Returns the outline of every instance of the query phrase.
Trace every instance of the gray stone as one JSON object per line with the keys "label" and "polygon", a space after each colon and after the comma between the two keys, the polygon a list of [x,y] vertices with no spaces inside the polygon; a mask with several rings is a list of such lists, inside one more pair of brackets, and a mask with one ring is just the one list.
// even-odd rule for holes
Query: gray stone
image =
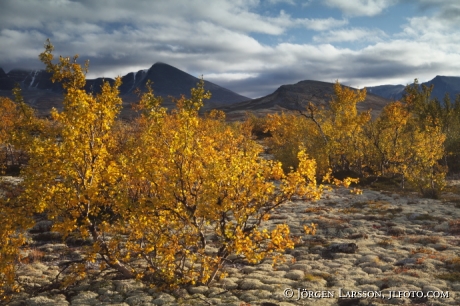
{"label": "gray stone", "polygon": [[304,263],[297,263],[291,266],[292,271],[293,270],[298,270],[307,271],[311,269],[311,265]]}
{"label": "gray stone", "polygon": [[254,292],[252,289],[251,291],[245,292],[242,294],[241,294],[239,298],[244,301],[247,302],[254,302],[260,300],[260,298],[252,292]]}
{"label": "gray stone", "polygon": [[131,306],[143,305],[152,301],[153,299],[153,297],[144,293],[142,294],[135,295],[128,297],[125,301],[125,303],[129,304]]}
{"label": "gray stone", "polygon": [[402,259],[398,261],[393,265],[398,266],[412,265],[416,263],[416,259],[414,258],[404,258],[406,259]]}
{"label": "gray stone", "polygon": [[131,291],[140,290],[144,289],[145,285],[142,283],[138,281],[134,280],[116,280],[118,281],[114,281],[115,289],[118,292],[126,294],[127,293]]}
{"label": "gray stone", "polygon": [[166,305],[164,304],[175,302],[175,298],[172,296],[168,294],[164,293],[162,293],[154,300],[151,302],[155,305]]}
{"label": "gray stone", "polygon": [[53,224],[53,222],[48,220],[43,220],[36,222],[34,226],[30,229],[30,233],[41,233],[50,231]]}
{"label": "gray stone", "polygon": [[75,296],[71,299],[72,305],[77,304],[84,304],[93,305],[99,302],[97,298],[98,298],[99,295],[97,293],[90,291],[84,291],[80,292]]}
{"label": "gray stone", "polygon": [[219,282],[222,287],[223,288],[228,290],[232,290],[238,288],[238,284],[234,280],[226,278],[224,278]]}
{"label": "gray stone", "polygon": [[60,305],[64,306],[70,304],[64,299],[57,299],[59,300],[49,298],[44,296],[38,296],[29,299],[25,301],[25,305],[30,306],[53,306]]}
{"label": "gray stone", "polygon": [[197,293],[202,294],[206,294],[209,290],[210,289],[206,286],[193,286],[187,289],[190,294],[195,294]]}
{"label": "gray stone", "polygon": [[378,268],[372,267],[366,267],[362,269],[364,270],[363,271],[369,274],[378,274],[382,273],[382,270]]}

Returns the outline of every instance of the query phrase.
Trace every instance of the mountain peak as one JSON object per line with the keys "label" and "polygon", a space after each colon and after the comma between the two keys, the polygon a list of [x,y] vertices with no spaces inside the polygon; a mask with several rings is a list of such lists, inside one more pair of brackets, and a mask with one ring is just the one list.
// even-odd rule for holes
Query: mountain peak
{"label": "mountain peak", "polygon": [[[181,95],[190,96],[190,89],[195,87],[200,79],[166,63],[160,62],[155,62],[147,72],[143,80],[136,85],[140,88],[144,88],[149,79],[152,83],[152,88],[156,94],[165,97],[171,96],[176,97],[180,97]],[[236,93],[205,80],[205,89],[211,91],[211,97],[210,102],[221,103],[225,104],[250,100],[250,98],[242,96]]]}
{"label": "mountain peak", "polygon": [[164,62],[158,61],[160,62],[155,62],[152,66],[152,67],[155,66],[159,66],[163,65],[175,68],[175,67]]}
{"label": "mountain peak", "polygon": [[156,62],[148,69],[146,70],[157,69],[168,69],[178,71],[185,73],[185,72],[173,66],[163,62]]}

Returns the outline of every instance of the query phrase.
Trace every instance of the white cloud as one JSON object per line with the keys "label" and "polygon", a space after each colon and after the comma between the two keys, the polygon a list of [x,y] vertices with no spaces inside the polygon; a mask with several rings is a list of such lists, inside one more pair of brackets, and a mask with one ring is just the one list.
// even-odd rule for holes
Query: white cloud
{"label": "white cloud", "polygon": [[315,0],[303,0],[301,5],[302,7],[306,7],[310,6],[313,2]]}
{"label": "white cloud", "polygon": [[432,46],[439,50],[446,52],[458,53],[460,45],[460,33],[457,31],[458,27],[455,23],[448,20],[444,20],[440,14],[436,14],[433,16],[423,16],[408,18],[408,23],[403,26],[403,32],[397,35],[399,38],[413,41],[424,42],[431,46]]}
{"label": "white cloud", "polygon": [[383,12],[387,8],[395,4],[397,0],[354,0],[350,1],[338,0],[325,0],[326,5],[336,8],[340,9],[345,15],[352,16],[374,16],[379,14]]}
{"label": "white cloud", "polygon": [[[4,0],[3,8],[0,12],[0,27],[4,28],[13,27],[33,27],[46,28],[51,24],[65,20],[69,22],[104,23],[128,23],[141,27],[147,24],[163,24],[176,25],[180,23],[193,23],[199,20],[212,22],[233,30],[247,33],[254,32],[276,35],[283,33],[286,16],[268,17],[256,13],[252,10],[257,7],[258,1],[240,1],[216,0],[212,1],[196,0],[192,2],[174,1],[129,1],[120,0],[76,1],[65,0],[59,1],[50,0],[34,1],[20,1]],[[38,14],[41,18],[37,19]]]}
{"label": "white cloud", "polygon": [[376,29],[352,28],[349,29],[332,30],[313,37],[313,41],[318,42],[324,43],[341,42],[352,42],[356,41],[377,42],[388,36],[382,30]]}
{"label": "white cloud", "polygon": [[240,72],[238,73],[212,73],[204,75],[205,78],[214,82],[224,81],[229,82],[227,81],[245,80],[249,78],[255,78],[259,76],[259,74],[257,73],[248,73]]}
{"label": "white cloud", "polygon": [[34,30],[22,31],[6,29],[0,30],[0,44],[3,46],[8,46],[8,48],[0,48],[0,59],[7,62],[18,63],[23,58],[33,58],[38,60],[38,54],[42,52],[43,44],[46,40],[46,36],[39,32]]}
{"label": "white cloud", "polygon": [[320,19],[300,19],[296,21],[296,23],[310,29],[317,31],[324,31],[329,29],[343,26],[347,24],[348,24],[348,20],[345,19],[341,20],[336,19],[329,17],[330,18]]}

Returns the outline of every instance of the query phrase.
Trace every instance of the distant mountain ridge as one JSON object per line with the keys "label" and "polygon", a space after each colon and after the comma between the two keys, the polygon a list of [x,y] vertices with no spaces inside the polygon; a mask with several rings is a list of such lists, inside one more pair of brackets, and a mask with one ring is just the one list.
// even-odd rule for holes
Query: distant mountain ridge
{"label": "distant mountain ridge", "polygon": [[[145,91],[148,79],[152,82],[152,87],[156,96],[160,96],[164,98],[166,107],[173,107],[169,97],[179,98],[181,95],[190,96],[190,89],[196,86],[200,79],[170,65],[160,62],[154,64],[148,69],[135,72],[130,72],[122,77],[122,84],[119,89],[120,95],[124,101],[124,108],[129,108],[130,104],[138,100],[135,90],[138,89]],[[16,83],[20,83],[24,95],[25,101],[45,113],[51,109],[51,105],[47,100],[48,98],[54,101],[52,105],[60,110],[59,104],[54,100],[58,99],[58,95],[62,97],[62,84],[51,82],[51,74],[43,70],[34,70],[14,69],[6,73],[0,67],[0,90],[7,91],[0,94],[1,95],[9,95],[9,93]],[[250,98],[240,95],[230,90],[205,80],[205,89],[211,91],[212,95],[210,100],[204,102],[212,105],[223,105],[250,100]],[[86,91],[91,92],[98,92],[104,80],[113,84],[115,79],[107,78],[98,78],[94,79],[87,79],[85,87]]]}
{"label": "distant mountain ridge", "polygon": [[[293,84],[283,85],[267,96],[247,101],[240,102],[219,107],[233,118],[241,118],[244,114],[244,112],[249,111],[262,114],[269,112],[274,112],[284,110],[306,110],[306,107],[310,101],[317,106],[323,106],[327,107],[328,103],[334,94],[334,83],[325,82],[310,80],[306,80]],[[366,100],[361,103],[358,103],[357,107],[359,111],[366,111],[372,108],[372,114],[377,115],[384,106],[390,102],[390,100],[371,94],[367,94]]]}
{"label": "distant mountain ridge", "polygon": [[[205,80],[205,89],[211,91],[212,95],[210,101],[205,101],[204,111],[216,108],[224,111],[231,117],[241,119],[246,111],[252,111],[260,114],[276,112],[282,110],[304,110],[309,102],[326,107],[334,93],[333,83],[310,80],[305,80],[294,84],[283,85],[267,96],[255,99],[245,97],[213,83]],[[147,81],[150,80],[155,94],[164,98],[163,106],[173,108],[174,104],[168,97],[172,96],[177,98],[181,95],[189,96],[191,88],[196,86],[199,79],[166,63],[157,62],[148,69],[128,73],[122,77],[122,84],[119,89],[123,102],[122,117],[128,118],[132,116],[131,104],[137,102],[139,98],[135,92],[136,89],[145,90]],[[52,107],[62,110],[62,94],[63,90],[61,84],[51,82],[51,74],[43,70],[34,70],[14,69],[6,73],[0,67],[0,96],[11,96],[11,90],[17,82],[21,85],[25,101],[36,109],[42,115],[47,115]],[[372,108],[372,115],[378,114],[383,107],[391,101],[400,99],[404,91],[405,85],[382,85],[380,86],[367,87],[367,97],[364,102],[358,104],[358,111],[364,111]],[[436,76],[433,80],[423,83],[429,86],[433,84],[432,98],[436,98],[442,101],[446,92],[453,100],[460,91],[460,77]],[[87,79],[85,89],[89,92],[97,92],[105,79],[113,84],[114,79],[106,78]]]}
{"label": "distant mountain ridge", "polygon": [[[420,84],[421,85],[423,84],[428,86],[435,85],[431,94],[431,98],[434,99],[435,98],[442,102],[444,98],[446,93],[447,93],[453,101],[459,93],[460,95],[460,77],[448,76],[439,76],[439,75],[431,80]],[[381,85],[366,88],[368,92],[391,100],[398,100],[402,97],[405,87],[404,85]]]}

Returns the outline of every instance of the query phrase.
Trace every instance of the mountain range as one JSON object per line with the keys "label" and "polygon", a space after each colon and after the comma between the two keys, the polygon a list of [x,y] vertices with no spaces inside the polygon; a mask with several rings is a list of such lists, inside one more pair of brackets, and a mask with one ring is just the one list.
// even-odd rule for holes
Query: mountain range
{"label": "mountain range", "polygon": [[[142,70],[136,72],[132,72],[122,77],[122,84],[119,88],[121,96],[123,100],[123,109],[122,113],[127,117],[131,116],[130,105],[139,100],[136,89],[145,90],[148,79],[152,82],[152,87],[155,95],[163,97],[164,101],[163,105],[169,108],[173,107],[174,104],[170,97],[179,98],[182,94],[189,98],[191,88],[195,87],[199,79],[187,73],[165,63],[155,63],[150,69]],[[18,83],[20,84],[25,101],[38,110],[39,114],[46,115],[53,106],[60,110],[62,109],[62,97],[63,89],[60,83],[53,83],[51,80],[51,73],[41,70],[30,70],[14,69],[6,73],[0,67],[0,96],[11,96],[11,89]],[[250,98],[241,95],[213,83],[205,80],[204,88],[212,93],[211,99],[207,103],[207,107],[213,107],[250,100]],[[115,79],[107,78],[98,78],[96,79],[87,79],[85,87],[86,91],[96,93],[99,91],[103,81],[107,81],[113,85]]]}
{"label": "mountain range", "polygon": [[[459,93],[460,95],[460,77],[446,76],[439,76],[439,75],[431,80],[420,84],[420,85],[425,85],[429,87],[432,85],[434,86],[431,96],[432,99],[437,99],[442,102],[447,93],[453,101]],[[394,100],[398,100],[402,97],[405,87],[404,85],[379,85],[381,86],[367,87],[367,92],[387,99]]]}
{"label": "mountain range", "polygon": [[[326,106],[334,92],[332,83],[309,80],[305,80],[294,84],[282,85],[271,94],[254,100],[205,80],[205,89],[211,91],[212,95],[210,101],[205,101],[204,110],[209,110],[214,108],[224,110],[230,120],[238,120],[244,118],[246,112],[251,111],[260,114],[276,112],[282,110],[304,110],[310,101],[318,106]],[[155,63],[151,68],[129,73],[122,77],[122,84],[119,89],[123,101],[122,118],[131,118],[134,114],[130,106],[139,100],[136,89],[145,90],[147,81],[151,80],[155,95],[164,97],[163,105],[171,109],[175,105],[170,97],[178,98],[182,94],[189,97],[191,88],[196,86],[199,79],[170,65],[163,63]],[[11,90],[17,82],[21,85],[23,97],[26,102],[37,110],[39,115],[47,115],[53,106],[62,111],[63,90],[61,84],[50,82],[51,74],[43,70],[29,70],[13,69],[7,73],[0,67],[0,96],[12,96]],[[383,107],[392,100],[400,99],[404,91],[405,85],[383,85],[381,86],[367,87],[367,96],[364,102],[358,104],[358,110],[362,111],[372,109],[373,116],[377,115]],[[446,92],[453,98],[460,93],[460,77],[437,76],[432,80],[422,84],[429,85],[434,84],[432,96],[442,100]],[[97,92],[105,79],[113,84],[114,79],[106,78],[98,78],[96,79],[88,79],[85,88],[88,92]]]}
{"label": "mountain range", "polygon": [[[251,111],[261,113],[265,113],[274,112],[282,110],[305,110],[310,101],[317,106],[322,106],[326,107],[331,98],[334,94],[334,84],[332,83],[310,80],[305,80],[295,84],[285,85],[281,86],[271,94],[260,98],[231,104],[219,107],[223,110],[230,116],[236,119],[242,116],[247,111]],[[377,115],[380,111],[390,100],[371,94],[367,94],[365,101],[357,105],[358,111],[365,111],[371,109],[373,115]]]}

